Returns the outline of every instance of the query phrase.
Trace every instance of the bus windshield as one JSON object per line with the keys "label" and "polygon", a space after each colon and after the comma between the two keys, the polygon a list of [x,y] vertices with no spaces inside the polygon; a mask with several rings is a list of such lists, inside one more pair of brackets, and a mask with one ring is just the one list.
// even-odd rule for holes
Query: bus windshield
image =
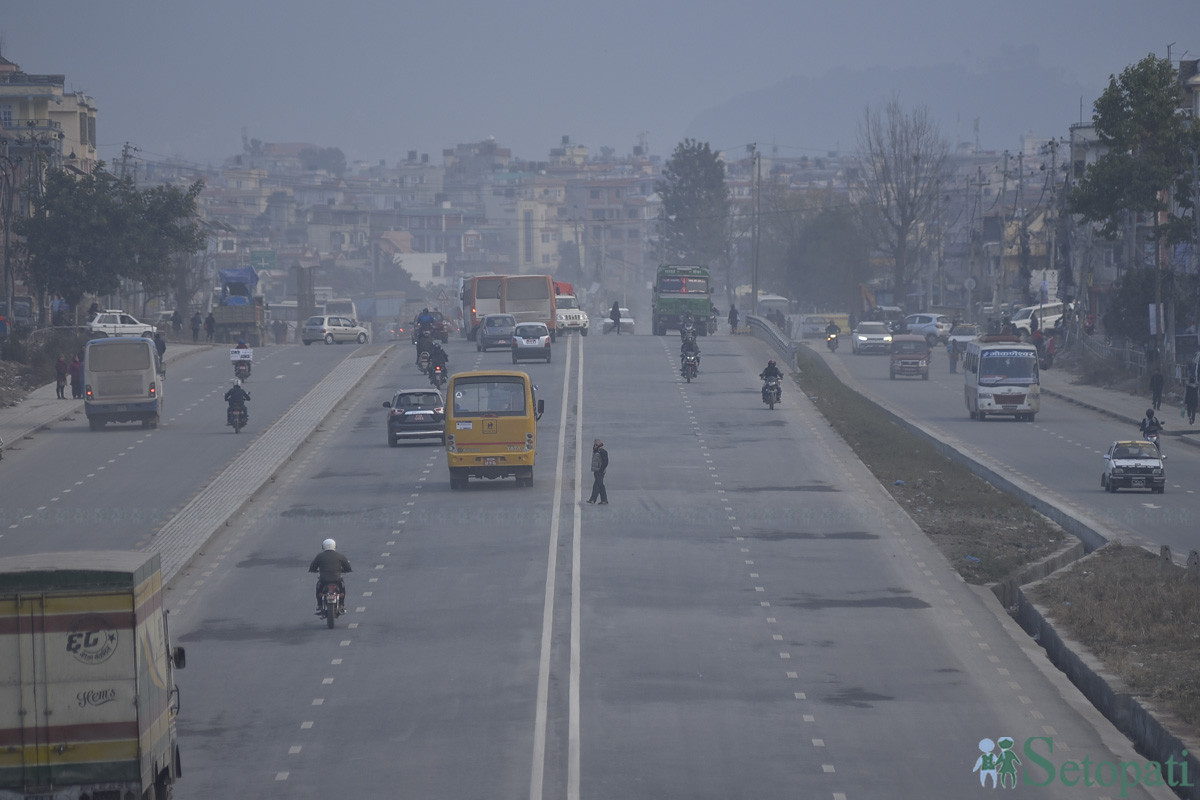
{"label": "bus windshield", "polygon": [[523,416],[527,414],[525,384],[523,378],[496,376],[475,378],[465,377],[457,380],[454,387],[453,410],[454,415],[472,415]]}
{"label": "bus windshield", "polygon": [[985,350],[979,354],[978,383],[982,385],[1034,385],[1040,382],[1036,352],[1024,350]]}

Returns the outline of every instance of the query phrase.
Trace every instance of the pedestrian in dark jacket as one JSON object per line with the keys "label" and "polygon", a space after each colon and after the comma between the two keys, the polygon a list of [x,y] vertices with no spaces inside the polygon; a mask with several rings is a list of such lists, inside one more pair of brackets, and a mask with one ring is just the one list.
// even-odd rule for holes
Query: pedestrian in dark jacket
{"label": "pedestrian in dark jacket", "polygon": [[75,355],[69,365],[68,369],[72,392],[72,399],[81,399],[83,396],[83,363],[79,356]]}
{"label": "pedestrian in dark jacket", "polygon": [[164,358],[166,347],[166,343],[162,333],[160,332],[155,332],[153,338],[154,343],[160,359]]}
{"label": "pedestrian in dark jacket", "polygon": [[1161,406],[1164,384],[1164,378],[1160,370],[1156,369],[1150,379],[1150,386],[1152,394],[1152,406],[1156,411],[1161,410]]}
{"label": "pedestrian in dark jacket", "polygon": [[64,357],[60,355],[57,360],[55,365],[56,375],[56,386],[57,398],[61,399],[65,399],[65,388],[68,378],[69,367]]}
{"label": "pedestrian in dark jacket", "polygon": [[610,310],[609,317],[612,322],[613,322],[615,331],[618,335],[621,333],[620,326],[621,315],[618,301],[614,300],[613,304]]}
{"label": "pedestrian in dark jacket", "polygon": [[197,311],[193,316],[190,324],[194,343],[199,341],[199,333],[203,323],[200,313]]}
{"label": "pedestrian in dark jacket", "polygon": [[215,316],[210,312],[204,320],[204,325],[206,336],[206,341],[211,343],[214,339],[215,325]]}
{"label": "pedestrian in dark jacket", "polygon": [[593,446],[591,466],[594,476],[594,480],[590,499],[586,502],[594,505],[599,497],[599,504],[608,504],[606,489],[604,482],[605,473],[609,463],[609,457],[602,441],[596,437]]}
{"label": "pedestrian in dark jacket", "polygon": [[728,313],[728,325],[729,323],[731,333],[736,333],[738,325],[738,312],[735,305],[732,304]]}

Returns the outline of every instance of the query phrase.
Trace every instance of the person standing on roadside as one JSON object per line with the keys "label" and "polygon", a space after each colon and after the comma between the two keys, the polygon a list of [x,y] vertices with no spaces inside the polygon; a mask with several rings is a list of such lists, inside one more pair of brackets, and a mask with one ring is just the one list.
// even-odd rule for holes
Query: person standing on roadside
{"label": "person standing on roadside", "polygon": [[79,399],[83,397],[83,364],[79,355],[75,355],[69,365],[68,369],[73,399]]}
{"label": "person standing on roadside", "polygon": [[1164,384],[1164,379],[1160,369],[1155,369],[1150,379],[1150,387],[1152,394],[1152,406],[1155,411],[1161,410],[1161,406]]}
{"label": "person standing on roadside", "polygon": [[213,342],[215,329],[215,317],[210,311],[204,321],[204,325],[206,336],[206,342]]}
{"label": "person standing on roadside", "polygon": [[735,305],[731,303],[730,309],[728,313],[728,323],[730,327],[730,332],[736,335],[738,324],[738,312]]}
{"label": "person standing on roadside", "polygon": [[190,323],[194,343],[199,342],[199,332],[202,326],[202,319],[198,310],[193,316]]}
{"label": "person standing on roadside", "polygon": [[61,399],[65,399],[65,388],[67,381],[69,368],[64,356],[60,355],[57,360],[55,365],[56,377],[56,386],[57,398]]}
{"label": "person standing on roadside", "polygon": [[591,468],[594,475],[594,480],[590,499],[586,502],[590,504],[596,504],[598,497],[600,504],[608,504],[606,489],[604,482],[605,473],[609,463],[609,457],[607,452],[604,448],[604,443],[597,437],[593,445]]}

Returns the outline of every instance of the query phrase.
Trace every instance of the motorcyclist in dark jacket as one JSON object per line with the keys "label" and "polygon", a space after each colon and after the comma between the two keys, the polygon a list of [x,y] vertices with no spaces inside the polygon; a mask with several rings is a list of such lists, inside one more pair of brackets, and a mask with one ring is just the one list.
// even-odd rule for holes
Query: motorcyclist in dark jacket
{"label": "motorcyclist in dark jacket", "polygon": [[695,336],[687,336],[682,339],[680,352],[681,362],[681,368],[684,360],[689,355],[694,355],[696,358],[696,367],[698,373],[700,361],[700,350]]}
{"label": "motorcyclist in dark jacket", "polygon": [[[1148,408],[1145,417],[1140,423],[1139,427],[1142,435],[1147,437],[1158,434],[1163,430],[1164,426],[1156,416],[1153,408]],[[1155,442],[1161,453],[1161,448],[1155,440]]]}
{"label": "motorcyclist in dark jacket", "polygon": [[225,393],[224,398],[228,405],[227,412],[227,418],[231,418],[234,408],[246,411],[248,420],[248,412],[245,405],[246,401],[251,399],[250,394],[242,388],[241,380],[235,379],[230,389]]}
{"label": "motorcyclist in dark jacket", "polygon": [[343,579],[343,573],[352,571],[351,565],[345,556],[336,551],[336,541],[329,537],[322,542],[322,549],[312,561],[308,569],[309,573],[318,573],[318,581],[316,586],[317,614],[321,612],[321,599],[323,584],[336,581],[344,605],[345,587]]}
{"label": "motorcyclist in dark jacket", "polygon": [[444,349],[434,340],[431,345],[428,369],[428,374],[432,382],[435,381],[436,369],[441,366],[444,375],[448,359],[448,355]]}
{"label": "motorcyclist in dark jacket", "polygon": [[769,360],[767,365],[761,373],[759,377],[764,380],[771,378],[782,379],[783,374],[776,364],[776,360]]}

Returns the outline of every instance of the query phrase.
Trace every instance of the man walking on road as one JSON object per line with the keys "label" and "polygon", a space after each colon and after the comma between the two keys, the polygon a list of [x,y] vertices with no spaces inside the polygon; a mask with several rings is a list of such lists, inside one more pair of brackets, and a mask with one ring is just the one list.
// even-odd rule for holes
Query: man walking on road
{"label": "man walking on road", "polygon": [[594,440],[591,464],[591,469],[594,475],[594,480],[590,499],[586,502],[590,504],[596,504],[598,496],[600,504],[608,504],[606,489],[604,482],[605,472],[609,463],[609,458],[602,441],[598,437]]}

